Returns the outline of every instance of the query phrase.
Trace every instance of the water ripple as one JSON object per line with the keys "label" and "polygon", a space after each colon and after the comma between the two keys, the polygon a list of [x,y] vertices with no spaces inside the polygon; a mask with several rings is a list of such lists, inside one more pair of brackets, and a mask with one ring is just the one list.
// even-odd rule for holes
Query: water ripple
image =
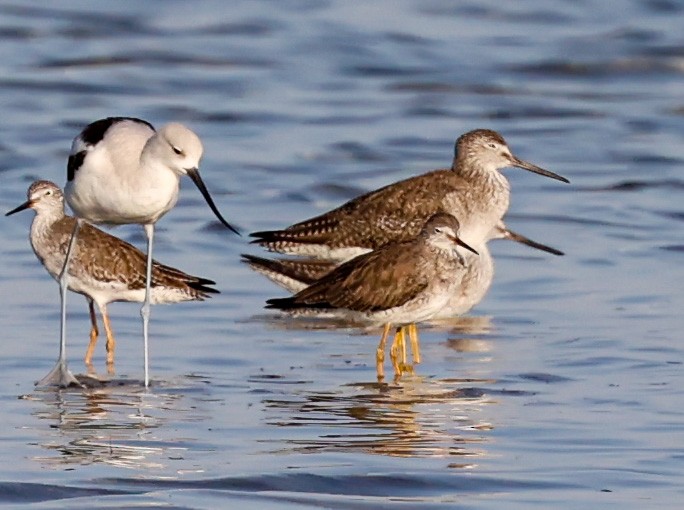
{"label": "water ripple", "polygon": [[[373,353],[378,335],[341,322],[293,320],[261,314],[264,300],[280,291],[238,262],[249,240],[226,234],[187,179],[182,178],[179,205],[159,222],[154,255],[162,262],[217,280],[221,293],[208,302],[153,308],[151,326],[152,388],[141,391],[140,305],[119,303],[109,307],[118,338],[116,377],[82,390],[37,390],[32,384],[48,371],[58,351],[58,288],[36,260],[27,239],[31,213],[4,220],[0,274],[3,316],[0,500],[11,506],[90,508],[378,508],[590,508],[610,505],[625,508],[681,506],[682,422],[682,222],[682,76],[681,2],[666,0],[623,2],[618,9],[606,2],[389,1],[293,0],[289,2],[128,2],[125,7],[111,2],[14,0],[0,4],[0,38],[4,48],[0,89],[4,105],[0,141],[3,212],[23,202],[29,182],[45,177],[61,184],[72,138],[87,122],[110,115],[135,115],[159,125],[174,120],[187,123],[204,141],[202,173],[221,210],[246,232],[286,226],[396,180],[450,164],[458,135],[482,126],[500,131],[519,156],[571,175],[572,185],[564,186],[507,170],[512,192],[507,224],[530,238],[565,249],[566,257],[552,257],[499,241],[493,247],[497,274],[487,295],[468,317],[420,328],[424,362],[399,383],[377,384]],[[68,352],[71,369],[79,373],[90,326],[83,298],[69,294]],[[138,226],[111,231],[144,249],[146,237]],[[104,348],[99,348],[95,364],[104,371]]]}

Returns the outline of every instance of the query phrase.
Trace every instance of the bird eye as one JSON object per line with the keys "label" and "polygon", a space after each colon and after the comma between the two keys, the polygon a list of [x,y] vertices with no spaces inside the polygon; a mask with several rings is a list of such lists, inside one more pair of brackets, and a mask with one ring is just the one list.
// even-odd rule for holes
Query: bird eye
{"label": "bird eye", "polygon": [[183,153],[182,149],[179,148],[175,146],[172,146],[172,149],[176,155],[181,155]]}
{"label": "bird eye", "polygon": [[438,233],[442,233],[443,231],[444,230],[440,227],[435,227],[435,232]]}
{"label": "bird eye", "polygon": [[488,146],[489,148],[496,149],[497,147],[495,143],[489,143]]}
{"label": "bird eye", "polygon": [[52,191],[50,190],[46,190],[45,195],[48,196],[52,194]]}

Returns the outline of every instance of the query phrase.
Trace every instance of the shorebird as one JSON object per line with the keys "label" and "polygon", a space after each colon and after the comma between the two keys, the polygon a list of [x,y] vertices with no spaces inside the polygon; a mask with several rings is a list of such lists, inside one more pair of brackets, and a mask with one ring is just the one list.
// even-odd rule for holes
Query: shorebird
{"label": "shorebird", "polygon": [[[156,131],[151,124],[141,119],[124,117],[111,117],[90,123],[74,140],[67,167],[66,200],[77,218],[60,278],[62,310],[61,344],[66,343],[66,291],[68,284],[68,267],[71,257],[71,249],[83,221],[115,225],[128,224],[142,224],[147,237],[147,256],[145,300],[142,308],[144,353],[144,385],[149,386],[148,329],[151,299],[150,288],[152,265],[152,253],[155,223],[175,205],[178,197],[180,176],[189,175],[218,219],[228,228],[238,233],[220,214],[200,176],[198,168],[203,151],[203,146],[198,136],[182,124],[170,123]],[[57,380],[70,378],[67,367],[63,365]]]}
{"label": "shorebird", "polygon": [[567,183],[564,177],[522,160],[513,155],[502,136],[493,130],[478,129],[464,134],[455,143],[455,154],[451,168],[438,170],[403,180],[360,196],[331,211],[293,225],[283,230],[255,232],[250,235],[256,238],[253,242],[275,252],[308,256],[344,262],[355,256],[388,243],[406,240],[416,236],[427,219],[434,214],[441,211],[451,214],[459,219],[461,227],[460,237],[471,245],[479,245],[503,217],[509,206],[510,186],[500,169],[511,166],[523,169]]}
{"label": "shorebird", "polygon": [[[465,314],[482,300],[490,288],[494,274],[494,264],[486,242],[474,247],[479,255],[468,253],[463,254],[466,261],[461,282],[445,306],[431,318],[434,320],[449,319]],[[269,259],[242,253],[242,261],[256,271],[291,293],[297,293],[324,277],[340,264],[334,261],[299,257],[300,258]],[[488,237],[492,239],[510,239],[542,251],[561,256],[563,252],[532,240],[507,228],[501,220]],[[420,362],[419,344],[416,331],[408,330],[414,364]],[[407,366],[404,344],[404,328],[395,337],[393,348],[402,350],[402,364]],[[330,310],[325,318],[344,319],[344,313],[339,310]]]}
{"label": "shorebird", "polygon": [[[472,252],[477,253],[459,238],[459,223],[453,216],[439,212],[427,221],[418,235],[412,240],[388,244],[344,263],[311,285],[289,298],[269,299],[266,308],[278,309],[295,314],[302,313],[314,315],[338,309],[353,320],[383,325],[383,333],[376,352],[376,366],[379,381],[384,377],[384,351],[387,337],[393,324],[401,327],[406,326],[410,334],[414,324],[429,319],[447,303],[462,278],[464,269],[463,257],[456,247],[461,246]],[[396,351],[391,353],[396,378],[401,377],[402,369],[398,363]]]}
{"label": "shorebird", "polygon": [[[146,294],[146,255],[132,245],[86,223],[81,228],[72,249],[72,259],[69,265],[69,289],[85,296],[88,302],[91,322],[90,340],[84,360],[89,367],[99,334],[93,303],[97,304],[101,314],[107,339],[107,365],[112,368],[114,360],[115,341],[107,311],[107,304],[117,301],[143,302]],[[30,240],[33,251],[51,276],[59,281],[66,257],[68,247],[77,219],[64,213],[64,196],[60,188],[52,182],[41,180],[33,183],[28,190],[27,201],[8,212],[6,217],[31,207],[36,213],[31,225]],[[219,291],[211,287],[215,282],[204,278],[192,276],[174,268],[153,261],[151,276],[152,287],[151,302],[157,304],[204,300]],[[71,383],[80,384],[76,379],[62,380],[66,363],[65,345],[61,345],[58,364],[38,385],[54,385],[56,377],[63,386]]]}
{"label": "shorebird", "polygon": [[[297,293],[332,271],[339,263],[333,260],[321,259],[310,257],[271,259],[242,253],[242,261],[248,265],[256,272],[261,274],[291,293]],[[563,252],[552,247],[539,243],[509,229],[501,221],[490,234],[489,239],[509,239],[542,251],[562,257]],[[480,256],[475,259],[474,264],[467,264],[468,273],[477,269],[474,265],[478,263],[482,266],[487,264],[481,261],[490,257],[487,246],[483,243],[477,249]],[[471,306],[459,313],[465,313],[478,302],[473,302]],[[487,283],[485,290],[489,287]]]}

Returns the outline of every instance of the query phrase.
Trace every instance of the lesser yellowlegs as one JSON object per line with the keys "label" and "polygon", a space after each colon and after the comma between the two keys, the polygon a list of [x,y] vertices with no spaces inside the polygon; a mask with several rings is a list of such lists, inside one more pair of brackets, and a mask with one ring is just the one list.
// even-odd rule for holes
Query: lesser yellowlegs
{"label": "lesser yellowlegs", "polygon": [[[73,247],[69,269],[69,289],[85,296],[88,302],[91,322],[90,340],[84,360],[86,365],[90,365],[99,332],[92,302],[97,304],[101,314],[107,339],[107,365],[113,367],[115,342],[107,311],[107,304],[117,301],[144,302],[146,290],[146,255],[133,246],[88,224],[84,224]],[[47,181],[36,181],[30,186],[27,194],[28,200],[5,215],[10,215],[29,208],[33,209],[36,213],[31,226],[30,241],[35,254],[53,278],[59,281],[71,235],[76,219],[64,214],[64,197],[62,192],[54,183]],[[211,287],[213,281],[187,274],[179,270],[153,261],[151,302],[157,304],[204,300],[219,291]],[[58,363],[51,373],[37,384],[42,385],[55,384],[55,376],[59,379],[58,384],[65,385],[79,382],[74,378],[67,381],[60,378],[64,373],[60,367],[67,367],[65,345],[61,345]]]}
{"label": "lesser yellowlegs", "polygon": [[[391,325],[406,326],[428,320],[446,304],[461,280],[464,268],[462,256],[457,249],[458,245],[475,252],[458,237],[459,222],[451,215],[441,213],[430,217],[417,237],[408,241],[387,244],[374,251],[359,256],[337,267],[325,276],[292,297],[267,300],[267,307],[294,313],[314,315],[332,310],[339,310],[353,320],[384,325],[383,335],[377,350],[376,361],[379,380],[383,378],[384,347]],[[397,354],[392,352],[392,358],[397,378],[402,374],[397,359]]]}
{"label": "lesser yellowlegs", "polygon": [[[476,247],[478,254],[464,253],[465,265],[461,282],[445,306],[432,319],[452,319],[468,312],[482,300],[491,286],[494,274],[494,264],[486,242]],[[340,264],[334,261],[302,257],[294,258],[272,259],[243,254],[242,258],[252,269],[268,278],[291,293],[296,293],[311,285],[326,275]],[[502,220],[489,235],[495,239],[501,238],[510,239],[534,248],[556,255],[563,255],[563,252],[532,240],[507,228]],[[414,362],[420,362],[419,346],[416,333],[409,330]],[[325,314],[321,312],[317,316],[334,319],[344,318],[345,313],[338,310],[331,310]],[[395,336],[395,341],[402,345],[403,330],[400,337]],[[406,365],[405,353],[402,361]]]}

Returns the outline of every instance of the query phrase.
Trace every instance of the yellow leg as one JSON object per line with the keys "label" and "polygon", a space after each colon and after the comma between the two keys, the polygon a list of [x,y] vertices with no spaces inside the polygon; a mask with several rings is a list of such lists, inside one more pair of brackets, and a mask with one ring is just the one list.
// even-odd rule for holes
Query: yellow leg
{"label": "yellow leg", "polygon": [[382,336],[376,351],[376,362],[377,378],[380,383],[384,378],[384,368],[385,350],[386,342],[389,332],[391,328],[391,324],[385,324],[383,330]]}
{"label": "yellow leg", "polygon": [[403,327],[397,327],[393,343],[390,349],[390,356],[393,366],[395,374],[395,381],[399,379],[403,373],[403,369],[402,364],[399,360],[399,357],[404,349],[405,342],[404,340]]}
{"label": "yellow leg", "polygon": [[418,332],[416,324],[413,323],[408,326],[408,332],[410,340],[411,345],[412,357],[414,363],[418,365],[421,361],[420,349],[419,344]]}
{"label": "yellow leg", "polygon": [[92,366],[92,358],[99,334],[93,301],[90,299],[88,299],[89,309],[91,324],[90,339],[89,343],[84,359],[85,364],[88,366]]}
{"label": "yellow leg", "polygon": [[399,354],[402,353],[402,359],[397,362],[403,365],[406,360],[405,357],[405,339],[404,335],[403,328],[399,327],[396,329],[393,342],[390,348],[390,354],[394,353],[394,356],[398,358]]}
{"label": "yellow leg", "polygon": [[408,366],[407,354],[406,343],[406,330],[404,326],[402,326],[401,331],[401,345],[400,343],[401,351],[401,366],[404,367]]}
{"label": "yellow leg", "polygon": [[[406,342],[406,338],[408,334],[410,337],[410,331],[409,326],[402,326],[400,331],[397,331],[398,335],[398,339],[397,348],[401,355],[401,361],[399,365],[400,369],[400,375],[403,375],[405,373],[413,374],[414,372],[413,365],[408,363],[407,355]],[[410,345],[413,347],[413,344]]]}
{"label": "yellow leg", "polygon": [[106,346],[107,356],[107,362],[108,372],[112,373],[113,369],[115,354],[115,349],[116,343],[107,311],[105,306],[101,306],[101,311],[103,319],[103,322],[107,338]]}

